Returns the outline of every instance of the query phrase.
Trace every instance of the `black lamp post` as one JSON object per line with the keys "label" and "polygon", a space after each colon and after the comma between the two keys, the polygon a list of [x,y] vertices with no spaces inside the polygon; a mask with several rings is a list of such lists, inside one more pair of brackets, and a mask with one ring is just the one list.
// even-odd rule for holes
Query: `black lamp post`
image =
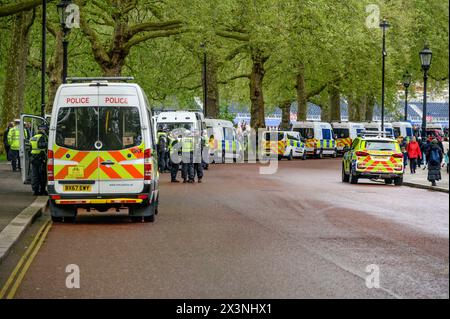
{"label": "black lamp post", "polygon": [[207,83],[207,57],[204,43],[201,43],[200,47],[202,48],[203,52],[202,74],[203,84],[203,95],[204,93],[203,100],[204,104],[203,106],[203,111],[205,119],[207,116],[207,88],[208,90]]}
{"label": "black lamp post", "polygon": [[67,25],[67,19],[69,15],[69,14],[66,9],[67,9],[68,5],[73,1],[69,0],[62,0],[57,4],[57,8],[60,19],[60,24],[63,31],[63,59],[62,82],[67,84],[68,55],[68,45],[69,43],[67,39],[67,36],[70,31],[70,29]]}
{"label": "black lamp post", "polygon": [[405,105],[404,120],[407,121],[408,109],[407,110],[408,104],[408,89],[411,83],[411,75],[407,70],[406,72],[403,76],[403,85],[405,89]]}
{"label": "black lamp post", "polygon": [[381,131],[384,132],[384,125],[385,103],[385,62],[387,54],[386,49],[386,32],[387,30],[390,26],[387,21],[384,19],[383,20],[379,25],[382,30],[382,35],[383,33],[382,40],[382,87],[381,108]]}
{"label": "black lamp post", "polygon": [[424,49],[420,52],[419,57],[420,55],[422,69],[424,73],[424,78],[423,99],[423,103],[422,126],[422,137],[426,139],[426,131],[427,109],[427,88],[428,70],[430,69],[432,58],[432,52],[429,48],[428,45],[425,45]]}
{"label": "black lamp post", "polygon": [[47,9],[47,0],[43,0],[42,3],[42,37],[41,60],[41,116],[45,118],[45,95],[46,73],[46,37]]}

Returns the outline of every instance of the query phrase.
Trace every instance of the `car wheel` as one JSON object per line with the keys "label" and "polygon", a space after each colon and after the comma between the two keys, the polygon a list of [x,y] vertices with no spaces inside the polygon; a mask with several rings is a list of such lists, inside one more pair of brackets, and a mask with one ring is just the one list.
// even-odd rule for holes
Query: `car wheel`
{"label": "car wheel", "polygon": [[349,182],[350,178],[349,180],[349,175],[345,173],[345,169],[343,164],[342,167],[342,182],[347,182],[345,183]]}
{"label": "car wheel", "polygon": [[354,174],[353,170],[351,170],[350,173],[350,183],[352,184],[356,184],[358,183],[358,179],[357,175]]}
{"label": "car wheel", "polygon": [[288,159],[289,161],[293,160],[293,154],[292,149],[289,154]]}
{"label": "car wheel", "polygon": [[402,186],[403,182],[403,176],[399,177],[395,179],[394,178],[394,182],[395,186]]}

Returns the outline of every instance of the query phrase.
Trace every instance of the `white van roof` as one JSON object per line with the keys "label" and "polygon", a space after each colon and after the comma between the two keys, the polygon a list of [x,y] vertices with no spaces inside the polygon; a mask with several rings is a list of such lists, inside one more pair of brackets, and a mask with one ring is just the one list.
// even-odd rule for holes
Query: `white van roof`
{"label": "white van roof", "polygon": [[330,129],[332,128],[330,123],[317,121],[297,121],[292,123],[292,128],[306,128],[325,127]]}
{"label": "white van roof", "polygon": [[216,126],[229,127],[233,127],[233,123],[231,121],[219,119],[205,119],[204,121],[207,126],[209,127]]}
{"label": "white van roof", "polygon": [[331,124],[333,128],[346,128],[355,127],[364,128],[364,127],[363,123],[355,122],[332,122]]}
{"label": "white van roof", "polygon": [[[59,87],[57,94],[57,107],[72,106],[106,106],[110,105],[119,106],[139,106],[139,93],[141,89],[139,85],[134,83],[115,83],[94,82],[90,83],[82,83],[64,84]],[[99,96],[98,94],[98,87],[99,83],[101,88]]]}
{"label": "white van roof", "polygon": [[168,112],[162,112],[158,115],[157,119],[157,123],[162,123],[181,122],[196,122],[197,118],[195,112],[181,111],[170,111]]}
{"label": "white van roof", "polygon": [[403,122],[393,122],[391,123],[393,127],[412,127],[412,124],[410,122],[406,122],[402,121]]}

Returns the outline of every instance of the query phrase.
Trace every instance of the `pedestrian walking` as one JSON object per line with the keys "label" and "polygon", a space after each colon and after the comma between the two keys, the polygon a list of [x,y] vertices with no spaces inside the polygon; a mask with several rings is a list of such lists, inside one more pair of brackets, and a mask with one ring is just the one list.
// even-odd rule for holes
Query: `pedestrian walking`
{"label": "pedestrian walking", "polygon": [[422,155],[420,148],[420,146],[416,139],[416,137],[412,137],[411,141],[407,144],[406,148],[408,159],[409,157],[410,170],[411,174],[415,174],[416,173],[417,161],[421,159]]}
{"label": "pedestrian walking", "polygon": [[7,161],[10,161],[9,153],[10,149],[10,146],[8,142],[8,134],[10,129],[13,128],[14,124],[13,122],[8,123],[8,124],[3,136],[3,140],[5,152],[7,159]]}
{"label": "pedestrian walking", "polygon": [[441,163],[443,159],[443,153],[441,148],[439,147],[438,142],[436,139],[432,139],[431,145],[426,154],[428,163],[428,179],[432,184],[432,186],[436,186],[436,181],[442,180],[441,179]]}
{"label": "pedestrian walking", "polygon": [[[21,169],[21,165],[19,156],[20,144],[20,119],[16,119],[14,122],[14,127],[9,130],[7,138],[9,146],[10,146],[9,153],[9,158],[11,162],[12,169],[15,173],[15,171],[20,171]],[[27,132],[25,129],[24,133],[26,138],[27,138]]]}
{"label": "pedestrian walking", "polygon": [[431,145],[431,142],[427,139],[423,140],[422,141],[421,148],[421,152],[423,156],[422,155],[423,163],[423,169],[424,171],[427,167],[427,160],[428,162],[427,154],[429,149]]}
{"label": "pedestrian walking", "polygon": [[31,184],[34,196],[48,195],[46,190],[47,178],[46,166],[47,160],[48,136],[48,127],[45,125],[39,125],[37,134],[33,136],[30,140],[31,148]]}

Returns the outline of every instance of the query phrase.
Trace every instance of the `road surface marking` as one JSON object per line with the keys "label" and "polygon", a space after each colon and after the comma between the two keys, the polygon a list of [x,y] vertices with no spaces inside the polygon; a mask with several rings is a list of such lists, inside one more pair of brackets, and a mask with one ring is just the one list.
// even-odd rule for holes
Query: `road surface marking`
{"label": "road surface marking", "polygon": [[0,292],[0,299],[4,299],[7,292],[10,290],[5,299],[13,299],[15,294],[23,279],[26,273],[38,252],[50,229],[52,224],[50,220],[41,227],[30,245],[23,256],[21,258]]}

